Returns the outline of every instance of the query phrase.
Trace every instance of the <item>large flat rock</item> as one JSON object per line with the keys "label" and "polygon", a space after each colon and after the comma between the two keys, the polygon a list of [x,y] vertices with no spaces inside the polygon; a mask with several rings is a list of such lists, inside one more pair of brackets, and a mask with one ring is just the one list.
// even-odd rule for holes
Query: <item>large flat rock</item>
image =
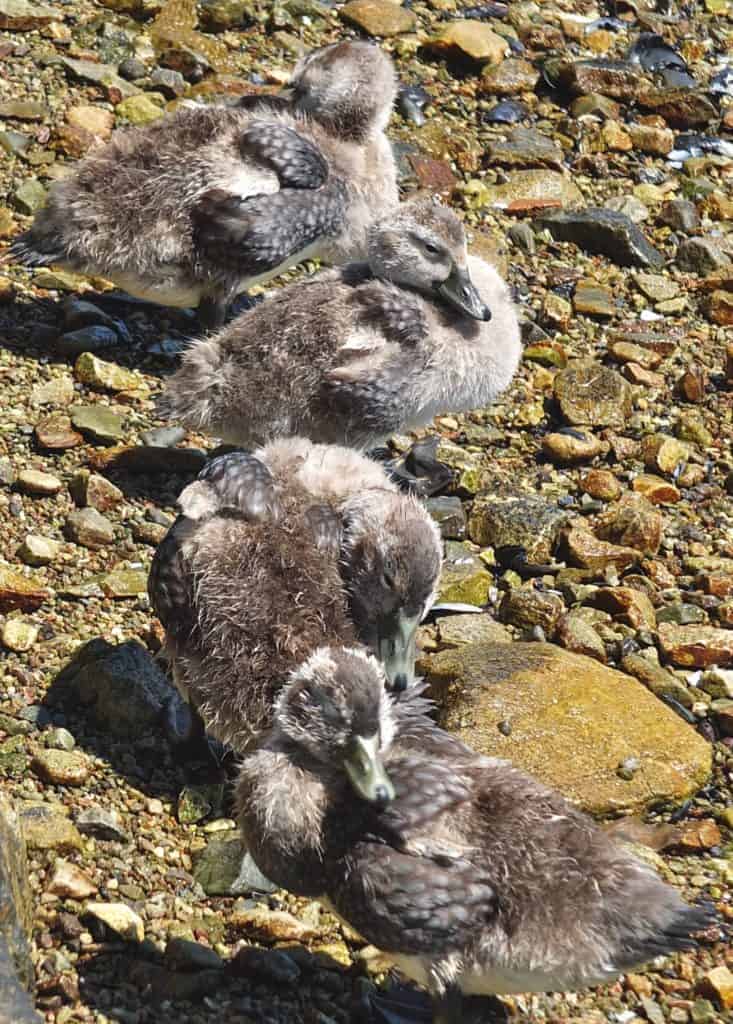
{"label": "large flat rock", "polygon": [[34,979],[29,940],[32,918],[26,851],[17,815],[9,800],[0,793],[0,1024],[38,1024],[39,1019],[32,1006],[27,990],[32,987]]}
{"label": "large flat rock", "polygon": [[711,770],[711,747],[704,739],[633,678],[582,655],[573,654],[549,644],[521,643],[484,643],[441,652],[423,659],[418,669],[427,676],[439,707],[438,721],[482,754],[506,758],[563,794],[589,812],[598,815],[639,810],[662,801],[681,801],[705,783]]}

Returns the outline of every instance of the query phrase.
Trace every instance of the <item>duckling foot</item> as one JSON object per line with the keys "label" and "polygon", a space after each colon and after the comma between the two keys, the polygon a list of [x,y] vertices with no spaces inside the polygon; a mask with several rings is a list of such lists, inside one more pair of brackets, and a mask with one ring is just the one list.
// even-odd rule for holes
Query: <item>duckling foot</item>
{"label": "duckling foot", "polygon": [[439,438],[430,437],[416,443],[402,456],[396,459],[385,458],[389,451],[383,448],[376,449],[369,453],[370,457],[382,463],[387,473],[402,490],[420,497],[430,497],[445,489],[453,481],[453,471],[447,466],[438,461],[436,454]]}

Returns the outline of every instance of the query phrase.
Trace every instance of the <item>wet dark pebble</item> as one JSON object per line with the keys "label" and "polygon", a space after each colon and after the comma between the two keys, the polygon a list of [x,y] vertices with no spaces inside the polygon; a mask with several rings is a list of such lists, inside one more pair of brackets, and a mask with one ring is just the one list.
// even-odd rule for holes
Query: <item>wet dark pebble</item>
{"label": "wet dark pebble", "polygon": [[406,85],[399,89],[396,104],[397,110],[404,119],[419,126],[425,123],[424,108],[432,103],[432,96],[420,85]]}
{"label": "wet dark pebble", "polygon": [[724,67],[713,76],[710,81],[708,87],[708,92],[719,95],[733,96],[733,66],[729,66]]}
{"label": "wet dark pebble", "polygon": [[[472,6],[460,9],[460,16],[465,19],[477,20],[506,18],[508,11],[508,5],[501,3],[487,3],[485,4]],[[446,12],[446,17],[455,18],[455,12]]]}
{"label": "wet dark pebble", "polygon": [[639,64],[644,71],[655,72],[671,68],[677,68],[687,72],[687,65],[683,58],[659,35],[654,33],[642,33],[635,41],[630,48],[626,58],[633,63]]}
{"label": "wet dark pebble", "polygon": [[123,78],[130,81],[144,77],[147,73],[147,69],[144,63],[137,58],[132,57],[126,59],[119,65],[118,70],[119,75]]}
{"label": "wet dark pebble", "polygon": [[483,116],[483,120],[488,123],[503,124],[512,124],[523,120],[529,117],[529,112],[527,107],[519,101],[509,100],[505,100],[499,102]]}
{"label": "wet dark pebble", "polygon": [[98,325],[93,325],[66,333],[56,339],[55,348],[59,354],[66,356],[76,356],[83,352],[99,352],[119,345],[120,340],[116,331],[109,327]]}

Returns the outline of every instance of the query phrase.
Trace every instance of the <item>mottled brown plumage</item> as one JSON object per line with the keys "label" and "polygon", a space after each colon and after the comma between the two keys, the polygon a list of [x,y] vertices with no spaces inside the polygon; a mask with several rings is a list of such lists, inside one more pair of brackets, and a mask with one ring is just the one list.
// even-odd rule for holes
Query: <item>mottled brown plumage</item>
{"label": "mottled brown plumage", "polygon": [[460,994],[486,994],[573,989],[606,982],[654,957],[694,946],[692,935],[713,923],[710,909],[687,906],[675,891],[560,796],[502,760],[478,756],[434,724],[426,715],[429,707],[416,688],[396,698],[385,693],[376,664],[358,651],[321,651],[294,674],[279,699],[273,728],[242,766],[237,791],[240,823],[249,852],[270,880],[292,892],[319,899],[436,997],[435,1022],[460,1022]]}
{"label": "mottled brown plumage", "polygon": [[392,62],[375,46],[362,42],[342,42],[310,53],[295,69],[293,105],[251,104],[242,107],[218,105],[189,107],[144,127],[116,132],[108,144],[91,152],[68,176],[56,183],[30,229],[13,242],[9,255],[30,266],[55,264],[106,277],[135,296],[170,306],[200,306],[211,323],[222,323],[225,306],[254,283],[268,279],[309,254],[338,262],[363,255],[366,229],[374,216],[397,201],[395,165],[384,131],[396,92]]}
{"label": "mottled brown plumage", "polygon": [[412,680],[414,668],[414,637],[418,622],[431,602],[440,569],[441,547],[436,527],[420,503],[396,491],[379,466],[352,451],[291,438],[251,454],[239,451],[212,461],[178,499],[182,512],[154,556],[149,585],[151,601],[166,630],[166,650],[178,688],[198,709],[209,733],[241,750],[269,723],[273,697],[289,673],[320,645],[365,642],[380,656],[394,685],[402,688]]}
{"label": "mottled brown plumage", "polygon": [[[182,366],[167,383],[162,407],[172,418],[237,444],[253,444],[272,436],[301,434],[316,440],[367,448],[381,443],[393,433],[428,424],[436,413],[484,407],[509,385],[522,351],[516,314],[507,287],[493,267],[467,254],[463,225],[449,209],[425,200],[404,204],[373,226],[369,243],[369,266],[350,265],[280,289],[214,336],[195,342],[183,355]],[[492,319],[484,320],[486,306]]]}

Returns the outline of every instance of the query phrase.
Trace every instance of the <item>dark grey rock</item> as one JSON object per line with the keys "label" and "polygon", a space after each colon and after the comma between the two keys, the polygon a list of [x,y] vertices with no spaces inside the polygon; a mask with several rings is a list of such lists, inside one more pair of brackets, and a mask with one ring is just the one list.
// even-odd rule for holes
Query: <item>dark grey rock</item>
{"label": "dark grey rock", "polygon": [[34,975],[29,937],[32,924],[32,914],[25,843],[16,811],[8,799],[0,793],[0,1024],[37,1024],[39,1019],[32,1006],[28,993],[34,982]]}
{"label": "dark grey rock", "polygon": [[534,233],[529,225],[525,222],[520,222],[511,226],[508,233],[510,240],[518,247],[530,255],[534,254],[536,250],[535,239]]}
{"label": "dark grey rock", "polygon": [[128,81],[133,81],[144,77],[147,73],[147,69],[144,63],[138,58],[131,57],[122,61],[118,68],[118,72],[121,77]]}
{"label": "dark grey rock", "polygon": [[664,258],[648,241],[641,231],[626,215],[603,208],[589,207],[579,211],[558,211],[543,215],[537,220],[540,226],[547,229],[555,240],[573,242],[588,252],[606,256],[621,266],[637,266],[658,269],[664,265]]}
{"label": "dark grey rock", "polygon": [[542,564],[551,562],[560,531],[567,521],[568,514],[543,498],[525,494],[499,496],[488,494],[478,496],[474,503],[468,525],[468,536],[476,543],[495,547],[516,546],[524,549],[528,562]]}
{"label": "dark grey rock", "polygon": [[183,76],[180,72],[166,68],[156,68],[150,77],[151,84],[155,87],[156,91],[160,92],[169,99],[174,99],[183,95],[187,87],[186,82]]}
{"label": "dark grey rock", "polygon": [[459,540],[465,538],[466,518],[461,500],[454,496],[440,496],[427,499],[426,507],[428,511],[439,527],[443,538],[448,539]]}
{"label": "dark grey rock", "polygon": [[0,485],[11,486],[14,484],[16,475],[12,465],[9,459],[4,457],[0,459]]}
{"label": "dark grey rock", "polygon": [[214,950],[199,943],[182,938],[171,938],[167,944],[164,956],[165,965],[173,971],[183,971],[220,970],[225,966],[222,959]]}
{"label": "dark grey rock", "polygon": [[90,325],[64,334],[55,340],[55,349],[59,354],[70,357],[79,355],[83,352],[99,352],[118,345],[119,341],[116,331],[107,326],[99,325]]}
{"label": "dark grey rock", "polygon": [[278,950],[269,950],[253,946],[241,948],[232,962],[232,970],[239,974],[277,985],[293,985],[300,979],[300,969],[293,959],[285,953]]}
{"label": "dark grey rock", "polygon": [[262,875],[250,855],[245,849],[238,832],[233,831],[210,840],[206,847],[196,857],[193,874],[195,879],[208,895],[237,896],[253,892],[268,893],[276,891],[277,887]]}
{"label": "dark grey rock", "polygon": [[106,406],[101,404],[84,406],[73,406],[70,410],[70,416],[74,427],[90,440],[104,444],[113,444],[122,438],[124,433],[124,419]]}
{"label": "dark grey rock", "polygon": [[125,843],[129,842],[129,836],[121,826],[117,812],[112,809],[108,810],[97,805],[81,810],[76,819],[76,826],[82,834],[90,835],[98,839],[105,841]]}
{"label": "dark grey rock", "polygon": [[71,295],[63,304],[64,327],[71,333],[86,327],[97,326],[105,326],[113,331],[115,321],[102,310],[92,302]]}
{"label": "dark grey rock", "polygon": [[680,269],[702,275],[712,273],[729,264],[730,260],[715,241],[709,238],[690,238],[683,241],[678,248],[675,262]]}
{"label": "dark grey rock", "polygon": [[101,639],[94,639],[82,647],[55,679],[48,698],[50,703],[63,703],[72,699],[92,709],[100,726],[117,736],[136,739],[157,730],[165,709],[175,692],[162,671],[145,648],[135,640],[115,645]]}
{"label": "dark grey rock", "polygon": [[696,206],[688,200],[677,199],[666,202],[661,208],[658,219],[662,223],[681,233],[688,234],[698,229],[701,223]]}

